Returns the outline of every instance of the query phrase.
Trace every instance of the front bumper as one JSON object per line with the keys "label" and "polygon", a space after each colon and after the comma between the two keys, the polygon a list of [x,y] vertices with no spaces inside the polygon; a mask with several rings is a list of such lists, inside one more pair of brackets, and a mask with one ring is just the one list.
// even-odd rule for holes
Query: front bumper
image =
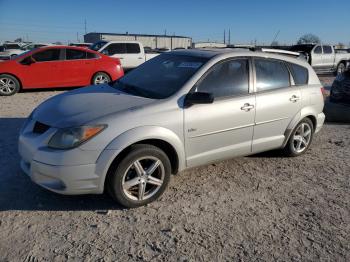
{"label": "front bumper", "polygon": [[99,194],[103,192],[103,182],[104,176],[98,171],[96,163],[101,151],[85,151],[78,148],[67,150],[52,150],[47,147],[47,143],[56,130],[51,128],[42,134],[35,134],[32,132],[35,121],[30,120],[21,132],[19,139],[18,148],[21,159],[20,165],[22,170],[30,177],[33,182],[49,190],[57,193],[70,195],[75,194]]}

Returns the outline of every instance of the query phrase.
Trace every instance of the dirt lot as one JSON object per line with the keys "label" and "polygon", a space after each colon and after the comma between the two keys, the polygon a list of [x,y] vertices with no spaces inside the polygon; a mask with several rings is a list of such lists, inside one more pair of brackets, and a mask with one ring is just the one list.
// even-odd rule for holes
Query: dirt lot
{"label": "dirt lot", "polygon": [[111,201],[108,196],[60,196],[40,188],[32,183],[20,170],[18,165],[17,136],[24,119],[36,105],[58,91],[21,93],[12,97],[0,98],[0,261],[130,261],[329,261],[350,261],[350,125],[327,124],[315,139],[309,152],[300,158],[284,158],[275,153],[268,153],[220,162],[212,165],[190,170],[173,177],[169,188],[160,200],[145,207],[129,210],[123,209]]}

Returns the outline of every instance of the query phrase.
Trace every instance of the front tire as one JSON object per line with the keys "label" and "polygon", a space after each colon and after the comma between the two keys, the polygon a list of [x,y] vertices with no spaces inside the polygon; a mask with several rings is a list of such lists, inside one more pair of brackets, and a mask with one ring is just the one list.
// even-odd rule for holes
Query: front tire
{"label": "front tire", "polygon": [[107,74],[103,72],[99,72],[95,74],[92,79],[92,84],[97,85],[101,84],[105,84],[111,82],[111,77]]}
{"label": "front tire", "polygon": [[129,208],[133,208],[145,205],[158,199],[164,192],[170,180],[171,166],[169,159],[165,153],[160,149],[151,145],[138,144],[131,147],[131,149],[127,155],[119,162],[115,170],[112,170],[112,173],[107,185],[108,186],[108,190],[113,199],[122,205]]}
{"label": "front tire", "polygon": [[18,80],[14,76],[5,74],[0,74],[0,96],[9,96],[13,95],[19,91],[20,89],[20,84]]}
{"label": "front tire", "polygon": [[298,124],[293,130],[286,146],[284,149],[284,153],[288,156],[293,157],[299,156],[305,153],[309,148],[313,139],[314,129],[312,121],[308,118],[306,118],[301,121]]}

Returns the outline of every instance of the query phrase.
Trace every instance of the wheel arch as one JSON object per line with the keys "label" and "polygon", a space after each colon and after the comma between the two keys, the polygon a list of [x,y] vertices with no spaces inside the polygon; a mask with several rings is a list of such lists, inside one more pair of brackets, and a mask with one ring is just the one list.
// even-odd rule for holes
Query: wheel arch
{"label": "wheel arch", "polygon": [[105,183],[108,182],[108,178],[115,167],[121,159],[127,155],[133,145],[140,144],[147,144],[155,146],[163,150],[168,157],[170,161],[173,175],[185,168],[185,157],[184,146],[179,137],[175,133],[168,129],[160,127],[147,126],[133,129],[125,132],[114,139],[103,151],[97,160],[96,169],[96,173],[101,176],[99,188],[100,188],[102,192],[105,187]]}
{"label": "wheel arch", "polygon": [[17,79],[18,83],[19,81],[20,89],[24,88],[23,87],[23,85],[21,79],[16,75],[12,73],[5,72],[1,72],[0,75],[9,75]]}
{"label": "wheel arch", "polygon": [[317,126],[317,114],[313,108],[309,107],[306,108],[302,109],[292,120],[286,130],[284,134],[285,138],[282,147],[283,148],[285,147],[290,137],[292,132],[294,129],[299,123],[301,121],[306,118],[308,118],[312,121],[314,132]]}
{"label": "wheel arch", "polygon": [[93,84],[93,80],[96,74],[100,73],[104,73],[108,75],[112,81],[112,79],[111,74],[106,71],[102,70],[99,70],[95,72],[92,74],[92,76],[90,80],[90,84]]}

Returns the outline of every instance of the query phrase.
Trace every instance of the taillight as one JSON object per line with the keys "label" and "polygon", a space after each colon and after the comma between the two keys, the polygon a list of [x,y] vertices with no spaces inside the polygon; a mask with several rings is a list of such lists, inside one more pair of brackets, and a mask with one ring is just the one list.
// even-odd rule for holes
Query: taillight
{"label": "taillight", "polygon": [[324,99],[326,99],[327,95],[327,93],[324,87],[321,87],[320,89]]}

